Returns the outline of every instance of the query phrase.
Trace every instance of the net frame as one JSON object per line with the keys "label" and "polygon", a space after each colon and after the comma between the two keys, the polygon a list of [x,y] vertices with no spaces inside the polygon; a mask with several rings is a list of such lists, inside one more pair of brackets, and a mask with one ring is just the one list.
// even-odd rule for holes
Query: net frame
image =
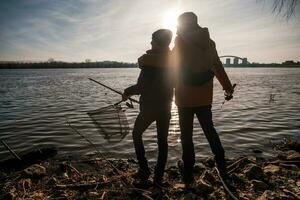
{"label": "net frame", "polygon": [[130,130],[128,121],[126,116],[125,111],[120,104],[112,104],[114,105],[109,105],[98,109],[87,112],[87,113],[94,123],[98,129],[98,132],[102,135],[104,135],[104,138],[110,141],[112,140],[116,140],[116,136],[118,141],[120,141],[126,137]]}

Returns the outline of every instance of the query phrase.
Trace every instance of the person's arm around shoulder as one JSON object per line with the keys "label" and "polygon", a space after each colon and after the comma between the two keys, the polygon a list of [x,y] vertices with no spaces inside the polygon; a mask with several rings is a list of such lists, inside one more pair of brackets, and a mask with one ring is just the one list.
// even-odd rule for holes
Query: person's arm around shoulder
{"label": "person's arm around shoulder", "polygon": [[226,94],[232,94],[234,90],[234,89],[230,80],[219,57],[217,52],[215,42],[211,40],[212,45],[214,49],[213,50],[214,54],[213,56],[214,58],[213,67],[212,69],[216,77],[222,86],[225,91]]}
{"label": "person's arm around shoulder", "polygon": [[168,63],[169,61],[169,53],[164,53],[166,54],[145,54],[138,59],[138,62],[140,66],[148,66],[161,68],[162,67],[169,67]]}

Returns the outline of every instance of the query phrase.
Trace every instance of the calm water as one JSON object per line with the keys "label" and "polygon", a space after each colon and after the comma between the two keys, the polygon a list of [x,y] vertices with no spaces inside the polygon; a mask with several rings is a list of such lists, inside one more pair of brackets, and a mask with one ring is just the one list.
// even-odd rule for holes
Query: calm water
{"label": "calm water", "polygon": [[[139,70],[135,69],[73,69],[17,70],[0,70],[0,139],[5,140],[16,152],[22,152],[38,146],[57,146],[61,156],[72,156],[83,155],[94,152],[90,145],[67,126],[67,120],[97,145],[101,151],[105,152],[108,157],[127,158],[135,155],[130,133],[120,142],[108,142],[98,131],[86,112],[114,103],[120,100],[119,96],[86,79],[91,77],[121,91],[131,84],[135,83]],[[300,141],[300,69],[228,68],[227,71],[233,82],[238,84],[234,99],[226,103],[221,111],[223,93],[221,87],[215,79],[213,114],[215,125],[225,148],[227,156],[244,155],[253,155],[253,149],[263,149],[263,157],[272,155],[270,141],[277,140],[285,136],[292,136]],[[179,160],[181,154],[180,135],[176,107],[173,105],[169,139],[169,163]],[[197,156],[202,158],[211,154],[210,149],[199,125],[195,119],[194,130],[194,140]],[[155,123],[143,134],[148,157],[153,161],[156,157],[156,132]],[[138,106],[126,112],[131,129],[138,112]],[[3,146],[0,146],[0,160],[5,159],[10,155]]]}

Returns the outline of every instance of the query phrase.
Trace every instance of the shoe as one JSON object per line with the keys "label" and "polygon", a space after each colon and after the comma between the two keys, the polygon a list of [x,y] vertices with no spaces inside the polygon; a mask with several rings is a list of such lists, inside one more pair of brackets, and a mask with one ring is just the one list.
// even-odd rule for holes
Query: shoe
{"label": "shoe", "polygon": [[227,173],[227,163],[224,157],[217,159],[215,157],[216,166],[219,171],[220,175],[225,178],[228,176]]}
{"label": "shoe", "polygon": [[150,173],[150,171],[149,170],[145,170],[140,168],[133,176],[134,180],[132,184],[137,188],[143,189],[147,189],[147,188],[151,187],[152,183],[149,179]]}
{"label": "shoe", "polygon": [[160,179],[154,178],[153,182],[153,186],[155,187],[162,188],[166,188],[170,186],[171,185],[167,182],[164,182],[163,179]]}
{"label": "shoe", "polygon": [[186,190],[190,190],[194,191],[194,189],[196,185],[196,183],[194,177],[191,178],[187,180],[184,180],[185,188]]}
{"label": "shoe", "polygon": [[133,178],[138,179],[145,180],[149,179],[150,175],[150,173],[149,169],[145,169],[145,170],[140,168],[133,176]]}
{"label": "shoe", "polygon": [[188,188],[194,185],[195,182],[193,174],[193,170],[186,170],[184,169],[184,165],[182,161],[178,161],[177,165],[178,165],[179,172],[181,173],[182,177],[182,181],[184,182],[185,186],[185,188]]}

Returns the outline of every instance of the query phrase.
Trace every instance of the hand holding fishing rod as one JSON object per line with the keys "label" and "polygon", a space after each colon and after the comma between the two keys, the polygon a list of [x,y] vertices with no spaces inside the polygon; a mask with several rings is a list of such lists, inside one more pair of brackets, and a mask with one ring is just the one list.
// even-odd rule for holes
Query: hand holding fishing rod
{"label": "hand holding fishing rod", "polygon": [[222,108],[222,106],[226,103],[224,102],[229,101],[233,98],[234,88],[235,88],[237,84],[233,84],[232,87],[232,91],[229,92],[225,91],[224,94],[224,100],[221,106],[221,110]]}

